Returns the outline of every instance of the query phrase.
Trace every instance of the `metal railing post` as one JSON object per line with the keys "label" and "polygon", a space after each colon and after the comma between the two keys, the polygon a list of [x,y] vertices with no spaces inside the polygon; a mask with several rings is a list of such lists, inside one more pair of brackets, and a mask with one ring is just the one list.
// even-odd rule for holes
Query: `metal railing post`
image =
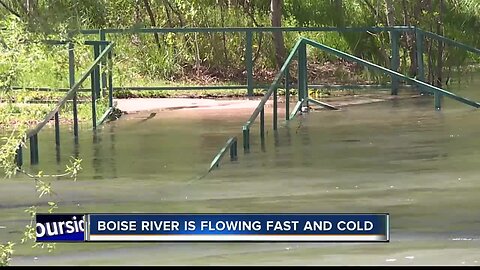
{"label": "metal railing post", "polygon": [[287,121],[291,119],[289,117],[290,111],[289,107],[290,103],[290,87],[289,82],[290,78],[289,71],[289,65],[288,65],[285,71],[285,109],[286,113],[285,116]]}
{"label": "metal railing post", "polygon": [[33,134],[35,135],[30,136],[29,141],[30,139],[30,163],[33,165],[38,164],[39,160],[38,147],[38,138],[37,134]]}
{"label": "metal railing post", "polygon": [[[95,73],[95,79],[94,84],[91,85],[95,88],[96,94],[96,98],[97,98],[101,97],[100,80],[100,64],[97,64],[93,71],[91,72]],[[93,46],[94,52],[94,59],[97,59],[100,53],[100,45],[96,44]]]}
{"label": "metal railing post", "polygon": [[308,96],[307,75],[307,64],[306,45],[303,41],[299,46],[298,51],[298,91],[299,101],[302,100],[304,101],[304,106],[308,106]]}
{"label": "metal railing post", "polygon": [[231,161],[233,161],[237,160],[238,156],[237,158],[237,141],[236,138],[232,144],[231,143],[230,150],[230,157]]}
{"label": "metal railing post", "polygon": [[109,107],[112,108],[113,106],[113,61],[112,54],[111,50],[108,54],[108,60],[109,64],[108,73],[108,89],[109,97],[108,95],[109,101]]}
{"label": "metal railing post", "polygon": [[[105,96],[105,89],[107,86],[107,76],[104,71],[103,69],[107,66],[107,60],[104,58],[101,63],[102,63],[101,82],[101,88],[103,92],[103,96]],[[100,28],[99,33],[99,37],[100,41],[106,41],[106,34],[104,30]],[[106,47],[105,43],[100,45],[100,50],[103,51]]]}
{"label": "metal railing post", "polygon": [[441,110],[441,103],[442,97],[441,93],[435,92],[434,95],[434,104],[435,110]]}
{"label": "metal railing post", "polygon": [[60,129],[59,116],[59,112],[56,112],[54,117],[55,135],[55,142],[56,146],[59,146],[60,144]]}
{"label": "metal railing post", "polygon": [[253,35],[251,30],[246,30],[246,39],[245,60],[246,64],[247,82],[247,91],[248,97],[252,97],[253,95],[253,83],[254,85],[253,74]]}
{"label": "metal railing post", "polygon": [[244,152],[247,153],[249,152],[250,147],[249,136],[250,138],[249,129],[247,126],[243,126],[242,132],[243,134],[243,144]]}
{"label": "metal railing post", "polygon": [[277,113],[278,113],[277,94],[278,88],[275,88],[274,92],[273,93],[273,130],[277,130],[277,121],[278,123],[277,116],[278,118]]}
{"label": "metal railing post", "polygon": [[95,86],[96,84],[95,82],[97,78],[96,77],[96,73],[94,68],[91,73],[91,100],[92,120],[92,124],[94,131],[96,128],[96,90]]}
{"label": "metal railing post", "polygon": [[21,168],[23,164],[23,154],[22,147],[20,144],[16,151],[16,164],[18,168]]}
{"label": "metal railing post", "polygon": [[260,113],[260,136],[262,141],[266,140],[265,139],[265,108],[263,107]]}
{"label": "metal railing post", "polygon": [[[74,49],[74,44],[71,42],[68,43],[69,66],[69,87],[71,88],[74,86],[75,82],[75,70]],[[77,93],[75,92],[72,99],[73,101],[73,129],[75,141],[75,143],[78,143],[78,119],[77,98]]]}
{"label": "metal railing post", "polygon": [[[399,32],[396,30],[392,30],[390,31],[391,37],[391,48],[392,52],[391,61],[391,69],[397,72],[398,72],[399,65],[400,61],[399,50]],[[391,95],[397,95],[398,93],[398,89],[399,81],[395,76],[391,76]]]}

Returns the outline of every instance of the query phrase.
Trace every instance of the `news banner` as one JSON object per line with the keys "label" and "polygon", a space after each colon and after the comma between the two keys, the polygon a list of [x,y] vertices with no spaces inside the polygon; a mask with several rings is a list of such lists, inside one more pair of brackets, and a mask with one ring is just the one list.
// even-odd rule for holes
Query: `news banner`
{"label": "news banner", "polygon": [[36,242],[143,242],[147,241],[168,242],[293,242],[389,242],[389,214],[384,214],[36,214]]}

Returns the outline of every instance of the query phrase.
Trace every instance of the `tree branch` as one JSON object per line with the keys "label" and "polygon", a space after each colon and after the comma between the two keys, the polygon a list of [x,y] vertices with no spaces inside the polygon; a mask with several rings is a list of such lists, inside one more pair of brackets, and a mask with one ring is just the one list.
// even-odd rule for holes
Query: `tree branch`
{"label": "tree branch", "polygon": [[[143,2],[150,19],[151,25],[152,27],[156,28],[156,23],[154,15],[150,6],[150,4],[148,0],[144,0]],[[160,40],[158,35],[159,34],[155,32],[154,35],[155,40],[157,45],[160,50],[161,47]]]}
{"label": "tree branch", "polygon": [[20,18],[22,18],[19,14],[7,5],[1,0],[0,1],[0,5],[1,5],[11,13],[17,17]]}

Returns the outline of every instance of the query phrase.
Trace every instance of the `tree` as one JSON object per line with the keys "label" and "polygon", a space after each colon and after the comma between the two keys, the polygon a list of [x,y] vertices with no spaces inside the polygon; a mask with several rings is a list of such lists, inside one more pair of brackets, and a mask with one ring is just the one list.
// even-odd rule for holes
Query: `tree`
{"label": "tree", "polygon": [[[386,12],[386,24],[389,28],[390,27],[395,25],[395,8],[392,0],[385,0]],[[390,42],[392,45],[393,41],[393,34],[390,30],[389,34],[390,36]]]}
{"label": "tree", "polygon": [[[280,31],[273,31],[273,41],[275,49],[275,54],[276,64],[279,69],[283,63],[286,53],[284,41],[283,37],[283,33]],[[271,21],[272,27],[281,27],[282,15],[282,10],[283,0],[271,0],[271,6],[270,10],[271,14]]]}
{"label": "tree", "polygon": [[[441,88],[443,84],[442,73],[443,75],[443,60],[444,46],[443,42],[439,40],[438,42],[437,61],[436,79],[434,83],[434,85]],[[444,32],[443,21],[445,5],[443,0],[439,0],[439,15],[437,18],[436,26],[437,34],[442,35],[444,35]]]}

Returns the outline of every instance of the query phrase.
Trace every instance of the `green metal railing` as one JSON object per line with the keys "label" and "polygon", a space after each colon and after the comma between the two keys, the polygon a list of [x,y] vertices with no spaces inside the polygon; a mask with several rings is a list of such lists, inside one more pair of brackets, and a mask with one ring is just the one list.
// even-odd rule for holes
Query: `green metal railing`
{"label": "green metal railing", "polygon": [[[94,45],[94,53],[95,59],[76,83],[75,76],[73,43],[68,43],[69,53],[69,77],[71,88],[65,95],[45,117],[44,120],[37,124],[34,128],[27,131],[26,137],[30,143],[30,164],[38,164],[39,160],[38,145],[38,134],[45,126],[48,122],[54,119],[55,133],[55,143],[58,149],[60,142],[60,130],[59,111],[66,104],[68,100],[72,100],[73,108],[73,122],[75,143],[78,143],[78,124],[77,93],[84,81],[90,76],[91,80],[92,124],[94,131],[97,127],[97,123],[96,101],[100,94],[100,77],[101,69],[107,67],[108,81],[104,83],[108,89],[108,102],[109,107],[107,112],[113,111],[113,102],[112,55],[112,50],[115,43],[109,43],[89,41],[84,44],[90,45]],[[23,164],[23,156],[21,144],[17,150],[16,162],[20,168]],[[102,123],[106,117],[105,114],[98,122]],[[103,62],[108,63],[109,66],[100,64]],[[106,47],[100,51],[100,46]],[[58,42],[60,45],[62,42]]]}
{"label": "green metal railing", "polygon": [[[246,84],[242,85],[228,85],[204,86],[200,87],[196,86],[158,86],[150,87],[134,86],[114,87],[115,90],[119,89],[140,90],[198,90],[229,89],[247,89],[247,96],[252,97],[255,89],[268,89],[268,86],[260,85],[255,83],[253,75],[254,66],[253,57],[253,35],[256,34],[280,32],[368,32],[372,33],[387,32],[391,32],[392,40],[391,45],[392,53],[391,69],[397,70],[400,63],[399,47],[400,43],[399,37],[401,32],[415,32],[417,27],[411,26],[394,26],[392,27],[226,27],[222,28],[218,27],[208,28],[143,28],[119,29],[93,29],[73,31],[69,34],[97,35],[100,41],[106,41],[108,35],[129,34],[164,34],[173,33],[177,34],[198,33],[239,33],[243,35],[245,39],[245,60]],[[392,77],[391,90],[391,94],[396,94],[398,90],[398,82]]]}
{"label": "green metal railing", "polygon": [[[421,81],[425,81],[424,56],[423,58],[424,52],[424,41],[426,37],[436,40],[440,43],[441,42],[448,44],[454,47],[462,49],[475,54],[480,55],[480,50],[471,46],[465,44],[445,37],[428,31],[425,31],[417,27],[415,31],[416,40],[417,66],[417,79]],[[441,95],[439,92],[435,92],[434,95],[435,108],[440,109],[441,107]]]}
{"label": "green metal railing", "polygon": [[[100,50],[106,47],[108,35],[131,34],[150,34],[155,33],[164,34],[173,33],[177,34],[198,33],[233,33],[242,34],[245,39],[245,57],[246,84],[242,85],[219,85],[197,86],[125,86],[121,87],[117,86],[113,87],[114,91],[124,89],[140,91],[144,90],[148,91],[153,90],[202,90],[225,89],[247,89],[247,96],[253,96],[253,89],[269,89],[268,85],[255,84],[253,74],[253,51],[254,43],[253,34],[273,33],[278,31],[285,32],[367,32],[371,33],[388,32],[391,34],[391,62],[390,69],[396,71],[398,70],[400,62],[400,34],[406,32],[415,33],[418,68],[417,79],[424,81],[424,64],[423,59],[424,49],[423,42],[425,38],[431,38],[471,52],[479,54],[479,50],[467,45],[421,29],[414,26],[394,26],[392,27],[257,27],[193,28],[142,28],[120,29],[93,29],[70,31],[70,37],[76,34],[91,35],[97,35],[99,40],[89,42],[100,42]],[[398,81],[396,77],[392,75],[390,84],[391,92],[394,95],[398,93]],[[106,83],[106,75],[102,73],[100,82],[103,87]],[[343,85],[342,88],[351,88],[360,89],[355,86]],[[439,96],[436,96],[438,103],[440,103]],[[105,59],[101,62],[105,65]]]}
{"label": "green metal railing", "polygon": [[228,150],[230,150],[230,160],[233,161],[237,160],[238,157],[237,152],[237,138],[235,137],[231,137],[226,143],[224,146],[214,158],[210,165],[208,172],[209,172],[218,167],[220,162]]}
{"label": "green metal railing", "polygon": [[[277,130],[277,97],[276,93],[282,76],[286,76],[288,82],[288,76],[289,72],[288,68],[296,53],[298,57],[298,78],[299,82],[298,95],[298,101],[291,113],[289,111],[289,97],[288,84],[286,87],[286,120],[292,119],[303,106],[307,111],[309,101],[331,109],[337,109],[332,106],[319,101],[314,100],[308,97],[307,65],[306,50],[306,46],[308,45],[349,61],[356,62],[367,68],[389,75],[397,81],[403,80],[409,83],[419,86],[419,89],[432,93],[437,97],[445,96],[475,108],[480,108],[480,103],[461,97],[443,89],[431,85],[419,80],[408,77],[395,71],[372,63],[357,57],[306,38],[301,38],[297,42],[280,70],[277,74],[272,84],[246,123],[242,126],[243,142],[244,152],[248,153],[250,149],[250,130],[252,125],[260,114],[260,139],[263,146],[265,138],[265,119],[264,121],[265,104],[273,94],[273,130]],[[439,102],[440,98],[435,98],[434,106],[438,111],[441,107]]]}
{"label": "green metal railing", "polygon": [[[480,104],[424,82],[425,78],[424,65],[424,38],[431,38],[480,55],[480,50],[467,45],[427,31],[411,26],[397,26],[393,27],[301,27],[285,28],[279,27],[245,28],[164,28],[118,29],[104,29],[82,30],[70,33],[70,35],[77,33],[88,35],[98,35],[99,41],[86,41],[85,44],[93,46],[94,61],[79,81],[75,82],[75,64],[74,46],[73,42],[47,41],[53,44],[68,44],[69,52],[69,87],[65,96],[45,118],[41,123],[27,133],[27,137],[30,141],[31,163],[38,164],[38,140],[37,135],[47,122],[54,118],[55,124],[55,136],[56,146],[60,144],[59,119],[59,111],[69,98],[73,100],[73,120],[75,142],[78,142],[77,91],[92,91],[92,123],[94,129],[105,121],[113,109],[113,91],[120,89],[143,90],[198,90],[221,89],[247,89],[248,96],[253,96],[253,88],[263,88],[267,90],[247,122],[242,126],[243,146],[245,152],[249,152],[250,146],[250,130],[256,119],[260,116],[260,135],[263,145],[265,138],[265,104],[271,97],[273,101],[273,129],[277,131],[278,121],[278,90],[282,85],[282,78],[285,91],[285,120],[290,120],[302,109],[308,110],[309,102],[330,109],[338,109],[334,106],[308,97],[308,89],[326,86],[309,85],[307,79],[307,45],[317,48],[341,58],[358,63],[370,69],[384,73],[391,77],[391,94],[397,94],[399,82],[402,80],[416,86],[422,91],[433,93],[434,97],[434,106],[438,111],[441,107],[441,98],[445,96],[474,107],[478,108]],[[112,53],[113,43],[107,40],[107,34],[130,34],[133,33],[242,33],[245,37],[245,59],[246,85],[177,86],[143,87],[114,87],[112,77]],[[360,58],[335,49],[306,38],[299,38],[270,86],[255,84],[253,77],[253,33],[272,33],[277,31],[292,32],[391,32],[391,60],[390,69],[369,62]],[[416,78],[410,78],[398,72],[400,61],[400,36],[401,32],[414,32],[416,40],[417,74]],[[97,97],[106,95],[105,89],[108,89],[109,107],[97,122],[96,102]],[[212,163],[210,169],[217,166],[228,148],[236,154],[236,138],[230,138],[226,145]],[[290,66],[296,54],[298,61],[297,85],[292,84],[290,76]],[[291,90],[292,86],[297,88],[298,101],[290,112],[290,106]],[[88,89],[79,87],[90,76],[92,86]],[[21,166],[22,160],[22,148],[17,150],[17,161]],[[110,66],[107,73],[102,71],[105,66]]]}

